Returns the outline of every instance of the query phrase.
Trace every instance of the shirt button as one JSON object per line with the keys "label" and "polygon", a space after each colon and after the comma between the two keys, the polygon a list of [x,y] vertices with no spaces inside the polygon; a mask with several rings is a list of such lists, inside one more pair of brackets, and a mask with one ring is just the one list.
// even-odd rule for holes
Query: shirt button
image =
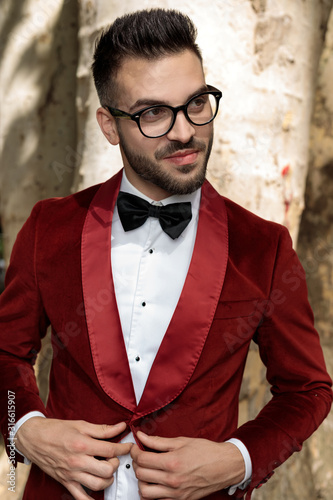
{"label": "shirt button", "polygon": [[140,356],[136,356],[135,360],[138,362],[140,361]]}
{"label": "shirt button", "polygon": [[144,302],[146,301],[142,302],[142,307],[145,307],[146,306],[146,302]]}
{"label": "shirt button", "polygon": [[130,464],[126,464],[126,468],[129,469],[130,469],[131,465],[130,467]]}
{"label": "shirt button", "polygon": [[149,253],[152,254],[153,253],[153,249],[149,249]]}

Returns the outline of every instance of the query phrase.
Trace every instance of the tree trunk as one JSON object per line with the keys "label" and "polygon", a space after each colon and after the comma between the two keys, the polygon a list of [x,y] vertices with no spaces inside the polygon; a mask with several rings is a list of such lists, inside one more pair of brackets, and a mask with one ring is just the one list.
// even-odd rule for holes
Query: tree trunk
{"label": "tree trunk", "polygon": [[[298,252],[306,272],[309,291],[309,297],[316,319],[316,323],[321,339],[329,373],[333,375],[333,335],[332,331],[333,317],[333,99],[332,92],[333,70],[333,17],[331,13],[324,51],[321,58],[315,103],[315,107],[311,130],[310,157],[310,167],[305,198],[306,206],[301,222],[298,246]],[[333,411],[308,443],[308,452],[311,465],[311,471],[319,498],[327,500],[332,497],[333,485],[332,469],[333,459],[333,448],[330,444],[333,440]]]}
{"label": "tree trunk", "polygon": [[1,208],[1,220],[4,237],[5,256],[7,261],[17,233],[29,214],[33,205],[42,198],[67,195],[70,191],[73,182],[74,166],[68,159],[76,147],[76,111],[75,106],[77,51],[77,6],[75,0],[53,0],[47,3],[40,0],[3,0],[0,9],[2,23],[1,38],[0,87],[2,92],[0,113],[1,131],[1,190],[0,194]]}

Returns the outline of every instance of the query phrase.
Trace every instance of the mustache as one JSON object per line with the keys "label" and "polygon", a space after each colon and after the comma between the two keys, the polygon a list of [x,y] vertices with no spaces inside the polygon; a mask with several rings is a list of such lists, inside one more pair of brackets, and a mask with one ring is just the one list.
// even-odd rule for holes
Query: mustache
{"label": "mustache", "polygon": [[190,138],[192,139],[187,143],[183,143],[178,141],[174,141],[165,147],[160,149],[155,152],[155,159],[160,160],[177,152],[183,150],[190,149],[194,149],[201,152],[205,151],[206,147],[205,143],[201,142],[194,138]]}

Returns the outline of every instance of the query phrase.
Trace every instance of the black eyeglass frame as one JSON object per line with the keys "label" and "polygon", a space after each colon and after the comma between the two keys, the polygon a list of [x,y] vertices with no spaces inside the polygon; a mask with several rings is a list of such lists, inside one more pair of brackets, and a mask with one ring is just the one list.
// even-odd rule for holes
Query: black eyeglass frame
{"label": "black eyeglass frame", "polygon": [[[179,111],[183,111],[186,118],[192,125],[197,126],[202,126],[206,125],[210,123],[214,120],[217,115],[219,108],[219,104],[222,97],[222,92],[216,88],[210,85],[206,85],[208,90],[199,93],[193,96],[183,105],[177,107],[173,107],[165,104],[158,104],[146,107],[135,113],[131,114],[122,110],[108,106],[104,106],[110,113],[113,117],[123,118],[135,121],[139,129],[143,136],[154,139],[161,137],[169,133],[174,125]],[[162,107],[170,109],[173,113],[173,119],[168,130],[164,133],[157,136],[149,136],[143,132],[140,123],[140,118],[143,113],[151,109],[158,108]],[[198,124],[193,122],[189,116],[187,112],[187,108],[191,101],[203,95],[207,95],[208,94],[213,95],[216,100],[216,109],[214,114],[210,120],[202,124]]]}

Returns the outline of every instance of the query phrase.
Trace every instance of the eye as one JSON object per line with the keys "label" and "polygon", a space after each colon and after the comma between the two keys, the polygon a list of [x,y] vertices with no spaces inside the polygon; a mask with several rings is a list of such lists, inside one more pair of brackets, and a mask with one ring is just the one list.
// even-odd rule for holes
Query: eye
{"label": "eye", "polygon": [[141,121],[148,123],[154,122],[162,120],[169,118],[170,114],[170,110],[168,108],[162,107],[153,107],[148,109],[143,113],[142,113],[140,117]]}
{"label": "eye", "polygon": [[199,112],[203,110],[208,100],[208,96],[206,95],[196,96],[193,100],[191,100],[188,106],[189,113],[190,112]]}

